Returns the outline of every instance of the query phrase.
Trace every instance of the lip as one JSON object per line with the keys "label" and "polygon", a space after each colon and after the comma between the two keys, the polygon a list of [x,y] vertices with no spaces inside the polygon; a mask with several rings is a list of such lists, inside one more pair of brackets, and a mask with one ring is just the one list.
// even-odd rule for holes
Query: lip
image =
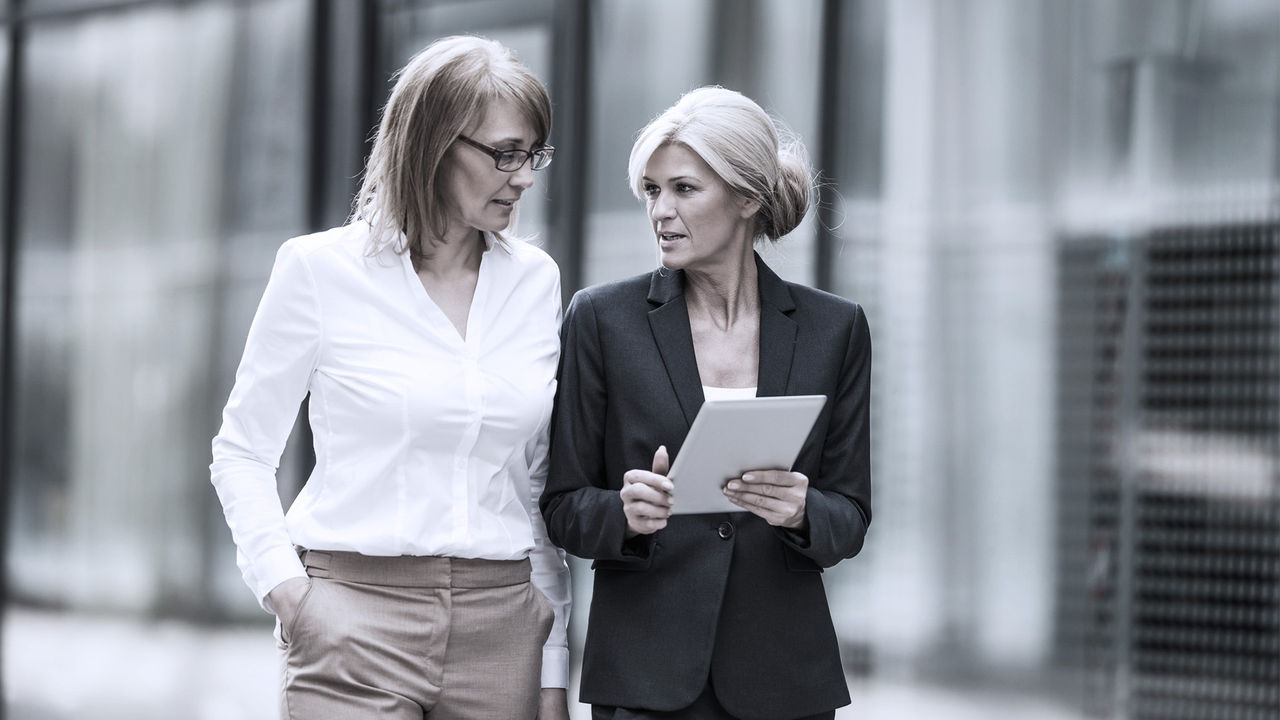
{"label": "lip", "polygon": [[496,198],[492,201],[504,207],[513,207],[518,200],[518,198]]}
{"label": "lip", "polygon": [[666,232],[660,231],[656,233],[656,238],[660,246],[665,248],[673,245],[686,238],[687,236],[681,233]]}

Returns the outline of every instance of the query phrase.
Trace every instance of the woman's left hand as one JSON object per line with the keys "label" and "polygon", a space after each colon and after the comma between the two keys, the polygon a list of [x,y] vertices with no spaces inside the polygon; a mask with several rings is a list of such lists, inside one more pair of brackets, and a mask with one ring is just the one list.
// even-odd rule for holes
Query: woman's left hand
{"label": "woman's left hand", "polygon": [[771,525],[803,531],[807,525],[806,512],[806,495],[808,487],[808,478],[801,473],[773,470],[754,470],[746,473],[740,478],[731,480],[724,489],[724,493],[731,502],[762,518]]}
{"label": "woman's left hand", "polygon": [[537,720],[569,720],[569,714],[567,704],[567,691],[563,688],[541,688]]}

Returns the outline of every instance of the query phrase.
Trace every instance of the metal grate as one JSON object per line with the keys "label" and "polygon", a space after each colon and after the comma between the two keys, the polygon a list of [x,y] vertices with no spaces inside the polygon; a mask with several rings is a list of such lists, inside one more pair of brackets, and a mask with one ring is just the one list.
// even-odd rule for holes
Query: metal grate
{"label": "metal grate", "polygon": [[1086,709],[1092,716],[1172,720],[1279,718],[1280,709],[1280,223],[1260,222],[1161,229],[1132,240],[1071,239],[1060,252],[1060,493],[1058,645],[1063,660],[1084,660]]}

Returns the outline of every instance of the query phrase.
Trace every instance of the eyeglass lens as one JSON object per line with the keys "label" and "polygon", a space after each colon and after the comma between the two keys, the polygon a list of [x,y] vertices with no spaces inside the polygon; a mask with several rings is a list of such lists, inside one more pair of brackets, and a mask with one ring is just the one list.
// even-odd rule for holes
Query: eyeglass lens
{"label": "eyeglass lens", "polygon": [[543,148],[531,152],[523,150],[510,150],[502,152],[498,159],[498,169],[505,171],[514,171],[522,167],[527,160],[531,159],[533,170],[540,170],[549,165],[552,158],[552,151]]}

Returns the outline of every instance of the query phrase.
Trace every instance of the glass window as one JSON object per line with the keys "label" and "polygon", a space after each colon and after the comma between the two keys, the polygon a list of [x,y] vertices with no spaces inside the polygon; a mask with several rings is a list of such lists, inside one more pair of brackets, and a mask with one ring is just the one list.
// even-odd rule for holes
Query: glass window
{"label": "glass window", "polygon": [[[744,93],[785,121],[804,140],[816,162],[817,144],[821,2],[755,1],[723,4],[710,0],[659,0],[651,2],[619,2],[595,5],[592,27],[591,150],[587,224],[583,263],[584,285],[612,280],[651,270],[656,266],[656,253],[643,205],[630,191],[626,174],[630,149],[640,128],[689,90],[703,85],[719,84]],[[761,249],[772,266],[790,279],[812,282],[813,218],[775,246]]]}
{"label": "glass window", "polygon": [[228,533],[208,481],[209,450],[249,323],[279,243],[304,229],[306,178],[306,45],[309,5],[301,0],[274,0],[245,6],[205,3],[31,22],[24,51],[19,247],[16,294],[16,369],[12,515],[7,559],[13,593],[28,600],[84,607],[190,614],[245,611],[255,603],[240,581]]}
{"label": "glass window", "polygon": [[1092,216],[1115,205],[1115,192],[1187,192],[1274,181],[1278,155],[1275,93],[1280,65],[1276,4],[1265,0],[1171,4],[1130,1],[1118,3],[1088,2],[1075,8],[1072,39],[1073,105],[1069,116],[1072,146],[1073,213]]}
{"label": "glass window", "polygon": [[[520,61],[545,84],[555,104],[556,92],[552,84],[552,4],[544,1],[515,3],[501,0],[486,0],[482,2],[442,2],[422,7],[395,2],[386,4],[391,9],[380,17],[386,43],[380,60],[382,67],[381,77],[388,78],[415,54],[437,39],[453,34],[477,34],[499,42],[512,50]],[[541,247],[548,249],[548,213],[551,174],[562,170],[555,162],[546,170],[540,171],[533,186],[522,195],[516,219],[510,229],[511,233],[528,238]],[[384,89],[375,89],[380,108],[392,86],[389,82]],[[573,142],[571,138],[558,138],[553,122],[551,145]]]}
{"label": "glass window", "polygon": [[[11,52],[9,28],[0,24],[1,37],[0,42],[0,227],[6,230],[0,234],[0,243],[6,242],[8,237],[7,230],[10,219],[7,215],[7,201],[2,199],[7,197],[9,169],[8,144],[7,138],[12,109],[9,104],[9,83]],[[0,246],[0,304],[7,297],[6,278],[8,257],[7,248]],[[4,371],[5,343],[7,339],[0,330],[0,372]],[[0,391],[0,402],[7,402]],[[8,438],[0,439],[0,443],[8,442]],[[0,413],[5,412],[0,407]]]}

